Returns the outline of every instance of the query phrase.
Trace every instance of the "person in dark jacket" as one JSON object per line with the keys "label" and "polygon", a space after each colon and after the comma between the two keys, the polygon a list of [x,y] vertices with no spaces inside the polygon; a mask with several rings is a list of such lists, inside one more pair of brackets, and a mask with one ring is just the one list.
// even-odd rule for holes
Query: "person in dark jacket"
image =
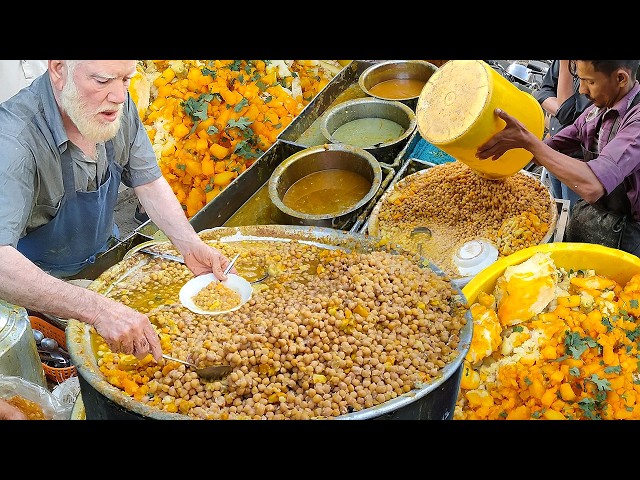
{"label": "person in dark jacket", "polygon": [[[561,129],[573,123],[582,112],[591,104],[591,100],[585,95],[579,92],[580,80],[569,73],[569,60],[554,60],[544,76],[540,88],[533,93],[543,109],[549,116],[548,136],[553,136]],[[552,172],[548,172],[552,192],[555,198],[569,200],[571,209],[580,197],[572,190],[555,177]],[[572,156],[579,157],[581,152],[577,150]]]}
{"label": "person in dark jacket", "polygon": [[[541,140],[517,119],[501,109],[496,109],[495,114],[506,123],[505,127],[477,149],[476,156],[480,159],[498,159],[507,151],[514,148],[522,148],[532,153],[536,163],[546,168],[581,197],[574,206],[566,228],[565,241],[593,243],[620,249],[640,256],[640,133],[640,83],[635,79],[640,60],[571,60],[570,72],[580,80],[579,92],[586,95],[593,103],[571,124],[550,137]],[[581,159],[571,156],[578,148],[581,152]]]}

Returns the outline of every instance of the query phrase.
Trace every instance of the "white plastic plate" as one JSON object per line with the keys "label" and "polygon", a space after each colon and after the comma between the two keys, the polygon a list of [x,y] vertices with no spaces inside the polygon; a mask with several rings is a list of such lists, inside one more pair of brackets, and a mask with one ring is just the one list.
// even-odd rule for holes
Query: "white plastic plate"
{"label": "white plastic plate", "polygon": [[230,309],[218,311],[204,310],[194,304],[192,299],[195,295],[212,282],[219,282],[213,273],[198,276],[188,281],[181,289],[179,295],[180,300],[183,305],[194,313],[209,315],[227,313],[238,309],[247,301],[251,298],[253,290],[251,284],[242,277],[234,274],[227,274],[228,279],[221,284],[239,293],[241,299],[240,304]]}

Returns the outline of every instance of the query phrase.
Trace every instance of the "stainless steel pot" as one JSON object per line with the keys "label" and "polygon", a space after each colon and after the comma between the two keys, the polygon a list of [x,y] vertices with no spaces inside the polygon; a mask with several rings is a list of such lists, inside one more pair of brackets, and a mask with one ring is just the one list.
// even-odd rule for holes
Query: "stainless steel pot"
{"label": "stainless steel pot", "polygon": [[358,84],[363,91],[368,95],[385,100],[397,100],[405,104],[415,111],[419,94],[411,97],[401,98],[387,98],[372,94],[370,89],[381,82],[396,79],[414,79],[422,81],[426,83],[430,78],[438,69],[435,65],[424,60],[390,60],[379,62],[372,65],[362,72],[358,79]]}
{"label": "stainless steel pot", "polygon": [[37,347],[27,312],[24,308],[15,306],[0,300],[0,374],[19,377],[46,388],[47,385],[43,367],[37,351]]}
{"label": "stainless steel pot", "polygon": [[[70,354],[78,370],[83,406],[87,419],[146,419],[183,420],[191,418],[175,413],[168,413],[160,411],[132,398],[106,381],[97,366],[96,358],[91,341],[91,333],[89,325],[70,318],[67,329],[67,342]],[[399,419],[452,419],[458,394],[463,362],[471,342],[473,323],[468,311],[465,315],[467,323],[460,333],[457,357],[443,368],[440,376],[405,394],[374,407],[335,417],[339,420]],[[376,238],[327,228],[280,225],[256,225],[237,227],[220,227],[200,232],[203,239],[226,242],[257,241],[287,241],[293,239],[312,242],[336,248],[370,251],[379,249]],[[126,277],[127,272],[140,266],[138,257],[132,256],[111,267],[92,283],[89,289],[103,293]],[[464,296],[458,288],[460,302],[467,304]],[[430,267],[439,272],[435,266]]]}
{"label": "stainless steel pot", "polygon": [[320,126],[321,132],[328,142],[339,143],[333,136],[337,129],[346,124],[355,120],[380,118],[392,121],[401,126],[404,130],[401,135],[393,139],[360,147],[374,155],[379,162],[392,163],[400,151],[406,144],[409,138],[415,131],[417,127],[417,122],[415,114],[411,108],[401,102],[368,97],[364,98],[349,100],[339,104],[329,110],[322,120]]}
{"label": "stainless steel pot", "polygon": [[[273,172],[269,181],[269,195],[272,202],[278,209],[284,213],[293,225],[307,225],[332,228],[336,228],[352,217],[356,217],[373,197],[379,189],[382,182],[382,171],[380,165],[374,156],[363,149],[351,146],[339,144],[325,144],[320,146],[310,147],[292,155],[283,161]],[[282,199],[286,192],[295,182],[312,173],[329,169],[341,169],[356,172],[372,182],[369,192],[357,202],[347,207],[341,212],[329,214],[308,214],[297,211],[284,204]]]}

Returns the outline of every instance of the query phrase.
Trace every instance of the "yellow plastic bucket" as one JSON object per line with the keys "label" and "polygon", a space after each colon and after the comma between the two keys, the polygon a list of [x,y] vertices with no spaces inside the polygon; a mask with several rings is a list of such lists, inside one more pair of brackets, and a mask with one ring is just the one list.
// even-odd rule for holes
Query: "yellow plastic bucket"
{"label": "yellow plastic bucket", "polygon": [[513,149],[508,151],[497,160],[487,159],[482,161],[475,156],[477,148],[505,126],[505,122],[494,114],[494,109],[500,108],[520,121],[540,139],[544,133],[544,116],[541,106],[533,96],[517,88],[485,62],[481,60],[449,60],[432,75],[421,92],[416,108],[417,127],[421,136],[427,141],[467,165],[483,177],[490,179],[499,179],[513,175],[526,166],[534,156],[525,149]]}

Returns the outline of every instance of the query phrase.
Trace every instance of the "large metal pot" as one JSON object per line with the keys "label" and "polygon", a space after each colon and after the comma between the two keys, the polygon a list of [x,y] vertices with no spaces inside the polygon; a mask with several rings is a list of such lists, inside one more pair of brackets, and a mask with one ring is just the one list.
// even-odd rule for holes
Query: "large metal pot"
{"label": "large metal pot", "polygon": [[[95,354],[92,347],[90,326],[71,318],[67,328],[67,341],[69,352],[77,368],[80,382],[82,401],[87,419],[189,419],[183,415],[162,412],[133,399],[106,381],[97,366]],[[452,419],[457,398],[462,370],[462,363],[471,342],[473,324],[468,312],[465,316],[467,322],[460,334],[457,357],[443,368],[441,376],[401,396],[377,406],[334,418],[347,420],[366,419]],[[375,238],[326,228],[277,225],[238,227],[221,227],[199,232],[203,238],[227,242],[234,242],[246,240],[283,241],[290,239],[305,240],[333,248],[356,249],[367,251],[378,249]],[[95,291],[104,292],[125,276],[127,272],[139,264],[135,257],[129,257],[110,268],[91,284],[89,288]],[[459,289],[460,302],[467,303]]]}
{"label": "large metal pot", "polygon": [[[378,191],[382,182],[382,171],[380,165],[373,155],[363,149],[347,145],[337,144],[325,144],[320,146],[310,147],[292,155],[283,161],[274,171],[269,180],[269,195],[272,202],[278,209],[284,213],[293,225],[305,225],[332,228],[336,228],[341,225],[347,220],[358,215]],[[309,214],[294,210],[283,202],[283,197],[287,191],[295,182],[312,173],[330,169],[348,170],[360,174],[371,182],[371,188],[359,201],[348,206],[338,213],[324,214]]]}

